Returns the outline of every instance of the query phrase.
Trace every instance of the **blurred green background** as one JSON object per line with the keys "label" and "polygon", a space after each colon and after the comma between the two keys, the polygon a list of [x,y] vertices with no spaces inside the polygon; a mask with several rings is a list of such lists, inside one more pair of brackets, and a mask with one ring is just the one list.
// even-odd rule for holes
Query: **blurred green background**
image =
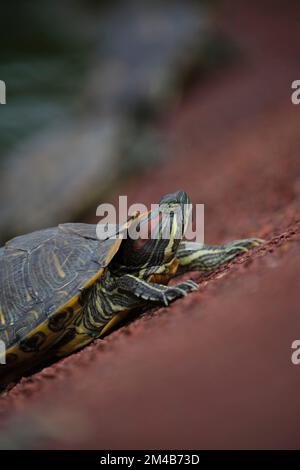
{"label": "blurred green background", "polygon": [[1,4],[0,79],[5,81],[7,89],[7,104],[0,106],[0,237],[2,242],[17,234],[71,220],[79,220],[111,193],[117,192],[118,181],[159,162],[163,158],[168,158],[168,144],[160,131],[160,120],[172,104],[181,98],[195,77],[206,77],[210,71],[230,59],[234,48],[215,31],[213,16],[215,2],[167,0],[130,0],[100,1],[60,0],[44,1],[30,0],[25,2],[9,2]]}

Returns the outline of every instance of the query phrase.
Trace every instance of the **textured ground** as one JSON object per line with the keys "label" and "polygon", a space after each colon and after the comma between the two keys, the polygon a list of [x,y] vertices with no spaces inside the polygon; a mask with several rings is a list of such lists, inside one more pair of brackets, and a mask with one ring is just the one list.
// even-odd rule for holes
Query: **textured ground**
{"label": "textured ground", "polygon": [[233,65],[195,87],[185,101],[177,105],[164,124],[165,131],[172,142],[172,158],[159,169],[120,189],[121,194],[129,194],[131,200],[149,203],[157,200],[157,195],[180,188],[185,189],[195,202],[205,203],[206,243],[217,243],[246,236],[259,236],[269,240],[265,245],[240,258],[207,279],[201,281],[199,291],[167,308],[155,310],[115,333],[102,342],[98,341],[83,351],[21,382],[0,400],[1,447],[35,448],[299,448],[298,423],[300,416],[300,367],[291,363],[291,343],[300,337],[299,279],[300,267],[300,108],[290,103],[290,83],[299,77],[298,51],[300,24],[299,8],[293,1],[289,11],[280,9],[276,1],[228,1],[224,3],[218,20],[222,30],[233,37],[241,51]]}

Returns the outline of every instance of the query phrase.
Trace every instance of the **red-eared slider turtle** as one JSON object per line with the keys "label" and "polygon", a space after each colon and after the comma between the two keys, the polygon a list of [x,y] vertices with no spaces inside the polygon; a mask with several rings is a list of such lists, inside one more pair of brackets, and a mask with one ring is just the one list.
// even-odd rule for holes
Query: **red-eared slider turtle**
{"label": "red-eared slider turtle", "polygon": [[[133,310],[155,305],[165,305],[197,289],[197,284],[190,279],[172,286],[165,285],[172,275],[188,271],[213,271],[222,264],[259,243],[258,239],[239,240],[222,246],[208,246],[182,240],[191,207],[187,193],[179,191],[162,198],[156,209],[136,216],[117,232],[121,235],[101,240],[97,238],[96,225],[82,224],[65,224],[12,239],[0,251],[0,339],[6,344],[6,365],[0,365],[0,385],[5,385],[31,370],[57,358],[69,354],[91,342],[94,338],[101,338]],[[134,223],[141,235],[136,239],[127,235]],[[143,234],[151,225],[151,237],[147,239]],[[165,228],[169,228],[169,236],[165,237]]]}

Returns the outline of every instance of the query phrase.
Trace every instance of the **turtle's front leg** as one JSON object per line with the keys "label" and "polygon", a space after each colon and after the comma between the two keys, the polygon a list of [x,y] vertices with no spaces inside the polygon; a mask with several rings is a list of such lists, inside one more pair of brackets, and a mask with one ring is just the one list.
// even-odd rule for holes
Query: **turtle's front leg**
{"label": "turtle's front leg", "polygon": [[263,240],[255,238],[249,238],[251,239],[236,240],[227,244],[216,246],[203,245],[198,243],[192,242],[182,241],[179,246],[177,253],[177,258],[179,262],[178,270],[176,274],[180,274],[185,272],[194,271],[204,272],[208,273],[213,271],[230,260],[254,247],[255,247],[264,242]]}
{"label": "turtle's front leg", "polygon": [[104,292],[106,311],[107,323],[101,330],[99,337],[106,335],[113,329],[117,327],[124,319],[128,318],[129,312],[134,309],[147,306],[151,306],[151,304],[167,305],[177,299],[186,295],[190,292],[194,291],[198,289],[198,285],[192,280],[185,281],[173,286],[167,286],[160,284],[152,283],[129,274],[127,274],[114,279],[114,284],[112,289]]}
{"label": "turtle's front leg", "polygon": [[119,293],[122,293],[124,302],[124,296],[128,296],[128,303],[140,303],[144,305],[146,301],[165,305],[166,306],[173,301],[188,294],[188,293],[198,289],[198,285],[192,280],[188,280],[172,286],[167,286],[160,284],[149,282],[129,274],[126,274],[117,279],[116,284]]}

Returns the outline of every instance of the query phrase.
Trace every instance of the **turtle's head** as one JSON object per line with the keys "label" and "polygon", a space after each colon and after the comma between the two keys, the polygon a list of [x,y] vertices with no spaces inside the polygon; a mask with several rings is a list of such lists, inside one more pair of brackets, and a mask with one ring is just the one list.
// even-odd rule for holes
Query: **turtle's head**
{"label": "turtle's head", "polygon": [[177,192],[163,196],[157,205],[150,211],[139,215],[129,227],[127,239],[123,243],[116,257],[117,263],[132,271],[155,267],[159,267],[166,263],[170,262],[175,258],[178,246],[185,233],[189,220],[191,212],[191,203],[187,194],[183,191],[177,191]]}

